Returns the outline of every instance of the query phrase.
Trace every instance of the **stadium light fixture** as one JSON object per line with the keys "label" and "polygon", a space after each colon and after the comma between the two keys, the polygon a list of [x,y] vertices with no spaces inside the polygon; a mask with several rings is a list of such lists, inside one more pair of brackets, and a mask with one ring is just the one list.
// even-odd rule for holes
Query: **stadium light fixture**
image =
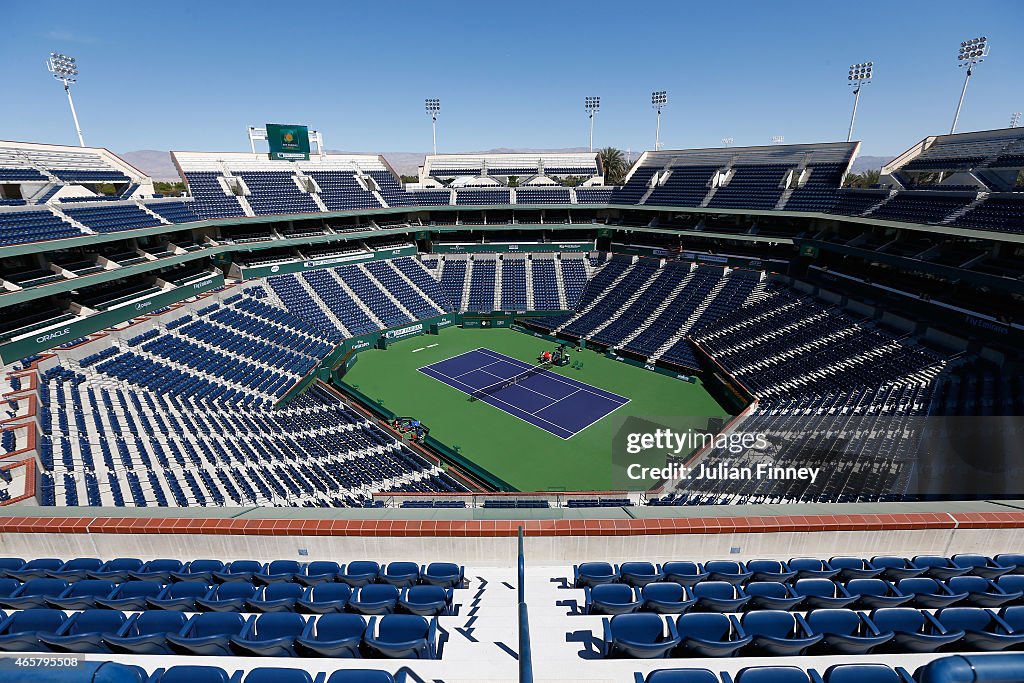
{"label": "stadium light fixture", "polygon": [[595,113],[600,110],[600,96],[587,96],[585,99],[585,110],[587,111],[590,122],[590,151],[593,152],[593,134]]}
{"label": "stadium light fixture", "polygon": [[732,137],[725,137],[721,139],[722,144],[726,147],[730,147],[734,142],[734,138]]}
{"label": "stadium light fixture", "polygon": [[436,98],[427,98],[425,101],[425,109],[427,114],[431,116],[432,122],[433,155],[437,155],[436,134],[436,125],[438,113],[440,112],[440,100]]}
{"label": "stadium light fixture", "polygon": [[873,76],[873,62],[867,62],[850,65],[848,75],[848,85],[853,88],[854,102],[848,133],[847,142],[851,141],[858,107],[861,90],[864,85],[870,84]]}
{"label": "stadium light fixture", "polygon": [[963,87],[949,134],[954,134],[956,128],[970,78],[976,65],[982,62],[989,53],[989,46],[987,37],[983,36],[962,42],[958,52],[958,67],[965,69],[965,78]]}
{"label": "stadium light fixture", "polygon": [[47,62],[47,69],[55,78],[63,83],[68,99],[77,135],[81,146],[85,146],[84,140],[77,116],[70,89],[70,84],[75,83],[79,72],[75,58],[63,54],[52,52]]}
{"label": "stadium light fixture", "polygon": [[660,137],[660,124],[661,112],[664,107],[667,106],[667,91],[652,91],[651,101],[652,107],[657,111],[657,119],[656,136],[655,151],[660,150],[661,148]]}
{"label": "stadium light fixture", "polygon": [[784,142],[784,136],[782,135],[774,135],[776,136],[772,136],[771,140],[772,144],[783,144]]}
{"label": "stadium light fixture", "polygon": [[1011,117],[1010,124],[1009,128],[1015,128],[1020,125],[1021,117],[1021,112],[1014,112]]}

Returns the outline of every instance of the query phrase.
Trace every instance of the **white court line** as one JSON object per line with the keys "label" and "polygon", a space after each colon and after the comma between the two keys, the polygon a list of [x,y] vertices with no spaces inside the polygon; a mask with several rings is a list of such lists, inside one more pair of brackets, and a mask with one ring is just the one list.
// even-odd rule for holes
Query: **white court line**
{"label": "white court line", "polygon": [[434,365],[467,355],[474,353],[478,351],[484,351],[483,347],[478,347],[477,349],[473,349],[439,361],[417,368],[417,370],[422,370],[425,368],[429,368]]}
{"label": "white court line", "polygon": [[536,417],[537,413],[547,409],[551,407],[561,401],[571,397],[580,392],[580,390],[577,390],[561,398],[554,401],[548,405],[532,413]]}
{"label": "white court line", "polygon": [[424,350],[425,350],[426,347],[421,347],[419,348],[414,349],[410,352],[415,353]]}
{"label": "white court line", "polygon": [[425,347],[426,348],[433,348],[439,346],[439,343],[433,343],[435,344],[430,344]]}
{"label": "white court line", "polygon": [[[503,400],[493,395],[489,395],[484,398],[490,398],[495,400],[523,413],[528,414],[522,408],[511,403]],[[545,419],[538,416],[533,416],[538,420],[545,422],[562,431],[569,432],[569,430],[563,426]],[[471,386],[436,370],[431,369],[429,366],[425,368],[431,371],[454,382],[467,386]],[[502,411],[536,427],[537,425],[509,411]],[[579,432],[572,432],[569,437],[564,437],[554,432],[548,431],[562,439],[567,440]],[[472,397],[472,393],[458,388],[459,387],[452,387],[466,394]],[[471,387],[474,391],[479,390]],[[429,376],[428,372],[423,372]]]}
{"label": "white court line", "polygon": [[[521,386],[521,388],[525,389],[541,396],[555,402],[563,399],[556,399],[543,393],[519,383],[509,386]],[[493,373],[483,370],[484,374],[487,374],[500,380],[510,380],[515,378],[519,373],[510,377],[502,377]],[[578,393],[578,390],[572,393]]]}
{"label": "white court line", "polygon": [[[619,405],[624,405],[631,400],[626,397],[622,397],[604,390],[605,395],[600,394],[590,390],[590,388],[598,388],[576,380],[569,380],[552,371],[545,375],[553,380],[574,388],[580,391],[584,391],[604,400],[615,403]],[[534,367],[523,361],[510,357],[504,356],[503,359],[507,362],[517,363],[527,368]],[[481,348],[479,350],[493,358],[496,353],[487,349]],[[609,398],[612,394],[620,398],[626,398],[625,402],[621,403],[616,399]]]}

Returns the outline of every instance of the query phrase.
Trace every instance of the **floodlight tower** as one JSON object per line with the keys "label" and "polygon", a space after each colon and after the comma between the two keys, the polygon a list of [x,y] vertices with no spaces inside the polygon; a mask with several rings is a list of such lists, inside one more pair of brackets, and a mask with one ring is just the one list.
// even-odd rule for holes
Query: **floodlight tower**
{"label": "floodlight tower", "polygon": [[661,111],[667,104],[667,91],[661,90],[652,92],[651,100],[652,106],[657,112],[657,117],[656,138],[655,151],[660,150],[661,148],[660,137],[660,123]]}
{"label": "floodlight tower", "polygon": [[962,42],[958,54],[958,66],[965,69],[965,78],[963,88],[949,134],[954,134],[956,128],[969,81],[975,66],[983,61],[990,51],[987,37],[983,36]]}
{"label": "floodlight tower", "polygon": [[596,113],[600,108],[600,96],[587,96],[585,99],[585,110],[587,111],[590,122],[590,151],[593,152],[593,140],[594,118]]}
{"label": "floodlight tower", "polygon": [[1015,128],[1020,125],[1021,117],[1021,112],[1014,112],[1011,117],[1010,124],[1009,128]]}
{"label": "floodlight tower", "polygon": [[784,142],[784,136],[782,135],[776,135],[771,137],[772,144],[783,144]]}
{"label": "floodlight tower", "polygon": [[726,147],[730,147],[733,143],[735,138],[731,137],[725,137],[721,139],[722,144]]}
{"label": "floodlight tower", "polygon": [[873,75],[873,61],[864,63],[854,64],[850,66],[848,76],[848,85],[853,88],[854,102],[848,133],[847,142],[851,141],[862,87],[870,83]]}
{"label": "floodlight tower", "polygon": [[56,79],[62,82],[67,95],[77,134],[80,142],[80,146],[85,147],[84,140],[77,116],[70,89],[70,84],[77,81],[78,70],[75,58],[58,53],[52,52],[47,62],[47,67]]}
{"label": "floodlight tower", "polygon": [[431,116],[432,122],[433,153],[437,155],[436,134],[436,127],[437,117],[440,110],[440,100],[436,98],[425,99],[425,110],[428,115]]}

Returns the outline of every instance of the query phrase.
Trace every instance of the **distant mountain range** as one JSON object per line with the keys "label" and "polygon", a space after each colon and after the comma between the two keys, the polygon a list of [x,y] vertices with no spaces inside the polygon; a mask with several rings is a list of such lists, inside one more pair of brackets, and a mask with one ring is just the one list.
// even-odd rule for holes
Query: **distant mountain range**
{"label": "distant mountain range", "polygon": [[[160,181],[176,182],[180,179],[168,152],[155,150],[140,150],[121,153],[120,156],[154,179]],[[419,167],[427,153],[423,152],[385,152],[383,155],[399,175],[416,175]],[[490,154],[507,153],[560,153],[587,152],[587,148],[574,147],[557,149],[522,148],[517,149],[501,148],[465,153],[470,154],[486,153]],[[888,156],[861,156],[856,159],[853,165],[853,173],[879,169],[894,157]],[[357,153],[329,149],[328,153]]]}

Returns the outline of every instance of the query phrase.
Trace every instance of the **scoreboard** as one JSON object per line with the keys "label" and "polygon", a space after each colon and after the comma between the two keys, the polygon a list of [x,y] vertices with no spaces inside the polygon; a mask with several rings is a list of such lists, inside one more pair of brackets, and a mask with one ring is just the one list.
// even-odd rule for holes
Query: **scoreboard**
{"label": "scoreboard", "polygon": [[308,160],[310,155],[310,148],[308,128],[302,125],[266,124],[266,134],[268,142],[270,159],[291,161]]}

